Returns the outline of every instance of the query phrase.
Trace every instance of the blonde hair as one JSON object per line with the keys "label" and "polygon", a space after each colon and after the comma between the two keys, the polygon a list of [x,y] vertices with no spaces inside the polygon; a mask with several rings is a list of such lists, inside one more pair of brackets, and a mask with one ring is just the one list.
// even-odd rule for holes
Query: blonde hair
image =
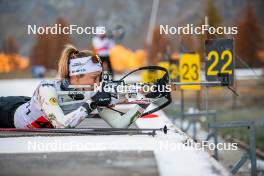
{"label": "blonde hair", "polygon": [[68,45],[70,44],[66,45],[65,46],[65,47],[61,54],[58,64],[58,72],[61,79],[69,78],[69,60],[72,59],[79,58],[83,57],[92,56],[94,55],[92,51],[88,50],[84,50],[80,51],[75,47],[72,45]]}

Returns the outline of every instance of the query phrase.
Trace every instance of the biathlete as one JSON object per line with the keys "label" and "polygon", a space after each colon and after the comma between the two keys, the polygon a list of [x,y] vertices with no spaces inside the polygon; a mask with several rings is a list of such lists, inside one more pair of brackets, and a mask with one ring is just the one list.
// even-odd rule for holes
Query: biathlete
{"label": "biathlete", "polygon": [[[3,128],[73,128],[82,122],[85,118],[90,117],[92,112],[97,109],[99,114],[111,127],[118,128],[125,128],[134,122],[137,118],[141,116],[148,105],[136,105],[127,112],[123,114],[119,114],[111,108],[108,108],[113,100],[110,94],[106,92],[98,91],[90,95],[91,97],[84,102],[76,101],[76,97],[68,95],[61,97],[58,93],[58,91],[63,91],[72,90],[68,85],[90,85],[99,84],[102,71],[102,66],[100,60],[100,58],[88,50],[79,51],[73,45],[67,45],[63,51],[62,51],[58,66],[59,80],[43,80],[38,86],[34,92],[32,97],[15,96],[5,97],[0,97],[0,127]],[[88,87],[84,90],[90,91],[94,89]],[[63,102],[70,102],[75,101],[77,102],[68,104]],[[81,90],[77,88],[76,90]]]}

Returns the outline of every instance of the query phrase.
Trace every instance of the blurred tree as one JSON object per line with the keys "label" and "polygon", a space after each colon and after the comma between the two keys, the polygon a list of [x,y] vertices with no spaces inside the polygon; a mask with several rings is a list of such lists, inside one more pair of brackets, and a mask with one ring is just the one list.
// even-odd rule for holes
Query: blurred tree
{"label": "blurred tree", "polygon": [[2,49],[5,54],[17,54],[18,52],[18,46],[16,41],[14,37],[10,36],[8,36],[3,42],[3,47]]}
{"label": "blurred tree", "polygon": [[[54,50],[53,55],[54,53],[53,58],[56,58],[56,62],[52,62],[54,67],[52,68],[57,68],[58,59],[59,59],[61,52],[66,44],[74,43],[73,42],[70,36],[70,35],[65,34],[61,33],[63,34],[59,34],[54,38],[52,37],[51,39],[55,40],[53,44],[54,47],[53,48]],[[60,16],[57,20],[56,24],[61,24],[61,26],[62,28],[66,26],[68,26],[68,25],[65,20],[61,17]]]}
{"label": "blurred tree", "polygon": [[46,34],[40,35],[42,34],[38,34],[37,37],[37,42],[33,47],[32,49],[30,59],[31,57],[31,65],[42,65],[48,67],[47,60],[46,58],[50,58],[46,56],[50,55],[48,54],[50,53],[46,51],[49,50],[49,42],[51,42],[47,39],[47,35]]}
{"label": "blurred tree", "polygon": [[[0,61],[3,62],[1,63],[5,65],[7,66],[5,67],[10,69],[6,69],[6,71],[10,71],[12,70],[11,68],[15,68],[13,69],[14,71],[16,67],[17,68],[18,68],[18,64],[20,63],[16,62],[16,58],[14,57],[18,52],[18,46],[16,41],[14,37],[12,36],[7,36],[3,42],[3,46],[2,50],[4,54],[7,54],[4,56],[8,56],[6,57],[1,57],[6,59]],[[3,63],[4,61],[5,60],[6,63]]]}
{"label": "blurred tree", "polygon": [[[207,0],[206,6],[204,8],[205,12],[204,15],[208,17],[208,21],[209,25],[213,27],[217,27],[221,26],[223,20],[221,14],[219,12],[218,8],[216,7],[215,2],[214,0]],[[200,42],[199,53],[201,57],[201,60],[205,59],[204,58],[204,41],[206,38],[209,39],[213,39],[219,37],[223,36],[222,35],[218,35],[208,34],[208,33],[204,35],[199,35]],[[204,25],[205,23],[205,19],[203,19],[199,26]]]}
{"label": "blurred tree", "polygon": [[[32,49],[30,59],[31,57],[31,65],[42,65],[49,69],[57,69],[57,65],[60,54],[65,44],[72,43],[72,41],[70,35],[66,34],[39,34],[37,37],[37,41],[35,45],[34,45]],[[56,22],[57,25],[61,24],[61,28],[68,26],[65,21],[62,17],[59,17]]]}
{"label": "blurred tree", "polygon": [[159,61],[161,56],[163,55],[167,52],[170,45],[169,39],[165,37],[166,36],[160,34],[160,30],[159,27],[155,27],[154,31],[153,32],[152,44],[150,50],[150,56],[152,63],[150,64],[156,65]]}
{"label": "blurred tree", "polygon": [[[263,50],[263,38],[261,26],[253,9],[253,8],[248,0],[248,2],[243,13],[240,13],[238,18],[242,19],[238,22],[236,26],[238,27],[238,33],[235,37],[235,48],[236,54],[240,57],[247,63],[251,66],[258,67],[259,67],[263,64],[261,60],[258,55],[258,53],[262,48]],[[241,17],[241,14],[245,14]]]}
{"label": "blurred tree", "polygon": [[[215,4],[215,1],[211,0],[207,0],[207,5],[205,9],[205,16],[209,17],[208,18],[208,21],[210,26],[217,27],[221,25],[223,20],[222,21],[222,17],[218,10],[218,9]],[[215,36],[211,36],[209,37],[213,37]]]}
{"label": "blurred tree", "polygon": [[28,58],[25,58],[17,54],[10,54],[0,53],[0,73],[6,73],[15,71],[22,70],[27,68],[29,64],[28,63]]}
{"label": "blurred tree", "polygon": [[184,34],[186,35],[181,35],[181,50],[186,50],[186,52],[198,52],[197,41],[197,37],[195,35],[189,34]]}

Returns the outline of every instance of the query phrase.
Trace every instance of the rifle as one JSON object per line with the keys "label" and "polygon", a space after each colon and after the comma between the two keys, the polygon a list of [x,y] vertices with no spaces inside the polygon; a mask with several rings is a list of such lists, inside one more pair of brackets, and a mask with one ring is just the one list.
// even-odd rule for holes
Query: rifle
{"label": "rifle", "polygon": [[[96,91],[86,91],[83,89],[94,87],[90,85],[68,85],[69,90],[58,91],[58,95],[66,95],[75,98],[73,99],[77,101],[66,102],[62,103],[62,105],[75,103],[80,102],[85,102],[94,94],[98,91],[104,91],[110,93],[113,99],[110,109],[113,105],[124,104],[140,104],[161,103],[160,105],[148,111],[143,113],[142,116],[148,115],[164,108],[169,105],[172,101],[171,96],[171,91],[175,91],[177,86],[188,85],[214,86],[226,87],[230,89],[235,93],[232,89],[228,86],[230,81],[229,74],[221,73],[218,74],[218,81],[214,81],[190,82],[182,83],[184,82],[169,82],[169,75],[168,71],[164,68],[159,66],[148,66],[144,67],[141,67],[128,73],[119,80],[113,80],[110,74],[106,72],[102,74],[100,86],[97,87]],[[162,77],[158,78],[156,82],[146,83],[127,83],[123,80],[133,73],[143,70],[158,71],[163,72]],[[144,92],[143,87],[155,87],[154,91],[148,92]],[[166,87],[161,92],[159,88],[163,88]],[[119,101],[122,99],[127,101]],[[123,112],[117,111],[119,112],[123,114]]]}

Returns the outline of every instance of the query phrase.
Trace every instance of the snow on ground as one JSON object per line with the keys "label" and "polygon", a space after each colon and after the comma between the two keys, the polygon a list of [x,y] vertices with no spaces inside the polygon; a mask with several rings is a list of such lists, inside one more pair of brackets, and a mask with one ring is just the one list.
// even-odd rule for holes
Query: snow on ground
{"label": "snow on ground", "polygon": [[41,82],[41,79],[14,79],[10,80],[0,80],[0,96],[32,96],[33,93],[38,84]]}
{"label": "snow on ground", "polygon": [[[116,135],[106,136],[71,136],[49,137],[26,137],[0,138],[0,153],[28,153],[51,152],[91,151],[127,151],[131,150],[135,151],[154,151],[158,166],[159,171],[161,176],[180,175],[199,175],[203,176],[208,175],[229,175],[223,167],[218,163],[205,151],[196,149],[191,145],[185,145],[186,141],[193,142],[189,136],[182,132],[175,126],[174,126],[162,111],[154,113],[158,116],[155,118],[141,118],[136,121],[136,125],[140,128],[161,128],[165,125],[170,129],[166,135],[158,131],[155,137],[143,135],[141,136]],[[21,95],[30,96],[33,92],[40,80],[12,80],[6,81],[0,81],[0,96]]]}
{"label": "snow on ground", "polygon": [[[213,171],[218,168],[222,174],[220,166],[217,168],[218,164],[211,164],[215,162],[208,154],[202,151],[195,151],[190,148],[185,147],[181,142],[177,142],[176,138],[165,141],[163,136],[152,137],[144,136],[75,136],[73,137],[36,137],[4,138],[0,139],[0,153],[31,153],[54,152],[86,151],[130,151],[128,150],[136,151],[154,151],[157,162],[161,175],[219,175]],[[180,148],[185,148],[185,151],[174,149],[168,150],[161,148],[160,143],[164,142],[173,143]],[[52,146],[54,147],[47,147]]]}

